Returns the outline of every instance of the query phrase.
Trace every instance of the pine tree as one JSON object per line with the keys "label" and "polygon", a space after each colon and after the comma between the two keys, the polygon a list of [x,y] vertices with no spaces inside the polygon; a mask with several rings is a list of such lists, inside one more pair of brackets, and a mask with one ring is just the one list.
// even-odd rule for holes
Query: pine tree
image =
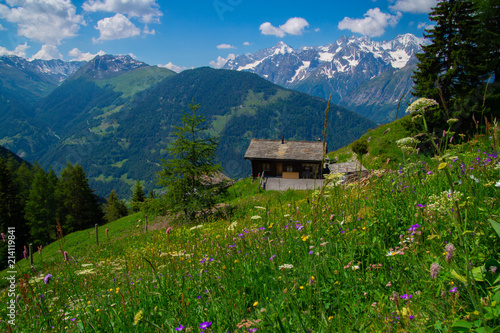
{"label": "pine tree", "polygon": [[145,201],[145,193],[140,181],[136,181],[136,183],[134,187],[133,195],[131,199],[131,207],[134,213],[140,211],[141,204]]}
{"label": "pine tree", "polygon": [[477,8],[471,0],[445,0],[439,2],[428,17],[437,24],[423,35],[431,41],[430,45],[423,46],[423,53],[417,55],[419,62],[413,77],[415,83],[414,96],[432,98],[442,105],[446,110],[459,100],[468,96],[475,89],[481,86],[489,73],[485,59],[487,52],[481,43],[481,28]]}
{"label": "pine tree", "polygon": [[90,187],[83,168],[77,164],[74,166],[68,162],[67,166],[61,173],[60,180],[57,187],[57,194],[62,204],[58,213],[60,219],[65,233],[76,231],[91,227],[95,224],[104,224],[104,217],[100,204],[99,206],[98,198]]}
{"label": "pine tree", "polygon": [[212,175],[218,173],[221,169],[220,165],[215,163],[218,137],[210,137],[206,135],[207,126],[203,117],[195,113],[201,107],[194,102],[190,105],[191,113],[183,112],[182,120],[182,126],[177,126],[174,134],[176,138],[167,149],[172,159],[163,161],[163,169],[158,176],[158,184],[167,188],[167,194],[171,210],[183,212],[188,221],[194,219],[197,214],[206,214],[216,203],[216,192],[208,179]]}
{"label": "pine tree", "polygon": [[494,79],[496,83],[500,82],[500,2],[497,0],[476,0],[479,8],[482,27],[482,36],[483,42],[488,51],[486,55],[488,61],[489,71],[494,74]]}
{"label": "pine tree", "polygon": [[108,202],[104,205],[104,211],[107,222],[111,222],[128,215],[128,210],[124,202],[120,200],[115,190],[111,190],[109,197],[105,200]]}
{"label": "pine tree", "polygon": [[58,179],[53,170],[51,169],[48,174],[41,168],[37,168],[29,193],[28,200],[25,209],[25,217],[27,221],[32,241],[37,244],[45,244],[50,242],[56,240],[56,224],[58,201],[55,194]]}
{"label": "pine tree", "polygon": [[[20,191],[15,181],[15,176],[8,167],[7,162],[2,158],[0,158],[0,231],[6,235],[8,234],[9,227],[14,227],[15,229],[14,234],[16,238],[15,242],[16,248],[16,252],[18,256],[21,252],[28,239],[28,231],[24,217],[23,210],[23,206]],[[8,261],[2,257],[7,256],[7,243],[0,240],[0,259],[0,268],[4,268]]]}

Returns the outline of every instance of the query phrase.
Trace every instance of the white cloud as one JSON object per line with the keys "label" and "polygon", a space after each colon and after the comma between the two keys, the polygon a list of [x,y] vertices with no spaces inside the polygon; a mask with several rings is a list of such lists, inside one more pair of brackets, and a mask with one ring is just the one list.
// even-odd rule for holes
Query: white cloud
{"label": "white cloud", "polygon": [[89,52],[84,53],[77,48],[74,48],[68,52],[69,57],[70,56],[74,58],[70,60],[77,61],[89,61],[91,60],[98,55],[102,56],[106,54],[107,53],[101,50],[97,53],[93,54]]}
{"label": "white cloud", "polygon": [[0,23],[0,31],[2,31],[6,30]]}
{"label": "white cloud", "polygon": [[30,60],[39,59],[43,60],[62,59],[63,57],[61,53],[59,51],[56,46],[47,44],[44,44],[40,50],[34,55],[30,58]]}
{"label": "white cloud", "polygon": [[159,18],[164,14],[159,10],[159,6],[156,0],[87,0],[82,6],[85,11],[92,12],[102,11],[125,14],[130,18],[137,17],[144,23],[159,23]]}
{"label": "white cloud", "polygon": [[229,44],[221,44],[216,46],[218,50],[219,49],[232,49],[236,48],[236,47]]}
{"label": "white cloud", "polygon": [[147,35],[155,35],[156,33],[155,29],[152,29],[150,30],[147,25],[146,25],[143,30],[143,33]]}
{"label": "white cloud", "polygon": [[248,46],[250,45],[250,42],[247,41],[243,43],[243,45]]}
{"label": "white cloud", "polygon": [[167,63],[169,64],[163,65],[158,65],[158,67],[163,67],[171,70],[177,73],[178,73],[189,68],[186,67],[178,66],[174,64],[171,62]]}
{"label": "white cloud", "polygon": [[288,19],[286,23],[278,27],[274,27],[270,22],[266,22],[260,25],[259,29],[263,35],[273,35],[279,37],[283,37],[287,34],[296,35],[301,35],[305,28],[309,26],[309,23],[305,19],[298,17],[295,17]]}
{"label": "white cloud", "polygon": [[236,59],[234,54],[230,54],[226,57],[228,58],[224,58],[220,56],[219,56],[216,61],[211,61],[210,60],[209,65],[215,68],[220,68],[224,66],[225,65],[227,61]]}
{"label": "white cloud", "polygon": [[18,35],[47,44],[54,45],[58,45],[64,39],[75,36],[81,25],[85,25],[85,21],[81,15],[76,15],[76,8],[69,0],[48,0],[44,1],[24,0],[8,0],[6,5],[0,3],[0,17],[8,21],[17,25]]}
{"label": "white cloud", "polygon": [[140,29],[135,26],[129,19],[120,13],[119,13],[114,16],[103,19],[97,22],[97,26],[94,27],[100,32],[100,37],[96,40],[94,38],[94,42],[101,40],[111,40],[127,38],[136,36],[140,34]]}
{"label": "white cloud", "polygon": [[389,26],[395,26],[399,21],[402,15],[401,13],[397,13],[397,15],[393,15],[381,12],[379,8],[373,8],[375,9],[370,9],[363,15],[366,16],[362,19],[353,19],[346,16],[338,25],[339,30],[349,30],[353,32],[362,34],[371,37],[377,37],[382,35],[385,33],[385,29]]}
{"label": "white cloud", "polygon": [[419,22],[417,26],[418,29],[424,29],[429,30],[435,27],[434,26],[434,25],[427,22]]}
{"label": "white cloud", "polygon": [[426,14],[430,12],[432,8],[437,6],[439,0],[397,0],[395,4],[389,8],[395,11],[406,12],[417,14]]}
{"label": "white cloud", "polygon": [[0,56],[11,56],[11,55],[25,58],[26,56],[26,50],[30,47],[25,43],[23,44],[19,45],[12,51],[7,49],[7,48],[0,46]]}

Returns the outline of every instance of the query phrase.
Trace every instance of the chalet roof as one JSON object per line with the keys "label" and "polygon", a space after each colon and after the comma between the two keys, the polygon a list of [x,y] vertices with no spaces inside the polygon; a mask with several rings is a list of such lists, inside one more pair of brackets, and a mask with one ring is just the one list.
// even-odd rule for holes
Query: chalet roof
{"label": "chalet roof", "polygon": [[[328,167],[330,171],[330,173],[347,173],[358,172],[360,171],[360,166],[359,162],[346,162],[344,163],[333,163],[328,165]],[[366,168],[362,166],[361,170],[367,170]]]}
{"label": "chalet roof", "polygon": [[252,139],[244,157],[245,159],[284,160],[315,162],[321,162],[323,158],[323,142],[319,141],[297,141]]}

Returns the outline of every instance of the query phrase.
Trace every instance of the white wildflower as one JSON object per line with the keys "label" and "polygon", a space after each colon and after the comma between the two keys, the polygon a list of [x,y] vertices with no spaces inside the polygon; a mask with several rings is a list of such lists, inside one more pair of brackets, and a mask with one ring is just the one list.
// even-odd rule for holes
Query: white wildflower
{"label": "white wildflower", "polygon": [[199,225],[195,226],[189,229],[192,230],[198,229],[203,227],[203,225]]}
{"label": "white wildflower", "polygon": [[253,216],[249,219],[254,220],[261,219],[262,217],[258,215],[254,215],[256,216]]}
{"label": "white wildflower", "polygon": [[280,266],[279,267],[280,270],[287,269],[291,269],[295,267],[291,264],[285,264]]}
{"label": "white wildflower", "polygon": [[428,108],[434,106],[438,106],[438,104],[435,100],[426,98],[420,98],[415,101],[406,109],[406,113],[412,113],[420,111],[424,111]]}

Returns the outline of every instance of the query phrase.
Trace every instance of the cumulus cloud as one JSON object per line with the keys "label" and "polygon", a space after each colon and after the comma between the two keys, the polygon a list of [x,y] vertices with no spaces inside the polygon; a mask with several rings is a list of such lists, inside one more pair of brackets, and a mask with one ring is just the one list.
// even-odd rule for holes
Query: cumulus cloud
{"label": "cumulus cloud", "polygon": [[426,14],[430,12],[432,8],[437,6],[439,0],[397,0],[395,4],[389,7],[391,9],[395,11],[404,12],[408,12],[416,14]]}
{"label": "cumulus cloud", "polygon": [[210,60],[209,65],[215,68],[220,68],[224,66],[225,65],[227,61],[236,59],[234,54],[230,54],[226,57],[228,58],[224,58],[220,56],[219,56],[216,61],[211,61]]}
{"label": "cumulus cloud", "polygon": [[97,12],[99,11],[126,14],[129,18],[138,17],[143,23],[159,23],[159,18],[164,14],[159,10],[159,6],[156,0],[87,0],[82,6],[85,11],[90,12]]}
{"label": "cumulus cloud", "polygon": [[283,37],[287,34],[296,35],[301,35],[305,28],[309,26],[309,23],[305,19],[298,17],[295,17],[288,19],[286,23],[277,27],[273,26],[270,22],[266,22],[260,25],[259,29],[263,35],[273,35],[279,37]]}
{"label": "cumulus cloud", "polygon": [[141,30],[134,25],[129,19],[121,14],[119,13],[112,17],[105,18],[97,22],[97,26],[94,27],[100,32],[100,37],[96,40],[94,38],[94,42],[98,41],[107,40],[111,40],[127,38],[136,36],[140,34]]}
{"label": "cumulus cloud", "polygon": [[184,67],[176,65],[171,62],[167,63],[169,64],[162,65],[158,65],[158,67],[163,67],[171,70],[177,73],[178,73],[189,68],[185,67]]}
{"label": "cumulus cloud", "polygon": [[218,50],[219,49],[232,49],[236,48],[236,47],[229,44],[221,44],[216,46]]}
{"label": "cumulus cloud", "polygon": [[0,31],[2,31],[6,30],[0,23]]}
{"label": "cumulus cloud", "polygon": [[55,45],[44,44],[40,50],[34,55],[29,59],[31,60],[38,59],[43,60],[62,59],[63,57]]}
{"label": "cumulus cloud", "polygon": [[389,26],[395,26],[399,21],[402,15],[400,12],[395,15],[393,15],[381,12],[379,8],[375,8],[373,9],[369,9],[364,15],[365,17],[361,19],[353,19],[346,16],[338,25],[339,30],[349,30],[353,32],[362,34],[371,37],[377,37],[382,35],[385,33],[385,29]]}
{"label": "cumulus cloud", "polygon": [[17,25],[17,31],[18,35],[47,44],[54,45],[58,45],[64,39],[75,36],[81,25],[85,25],[85,21],[81,15],[77,15],[75,6],[69,1],[65,0],[35,1],[27,0],[6,1],[6,4],[0,4],[0,18]]}
{"label": "cumulus cloud", "polygon": [[434,25],[427,22],[419,22],[417,26],[418,29],[424,29],[429,30],[435,27],[434,26]]}
{"label": "cumulus cloud", "polygon": [[26,51],[29,47],[26,42],[23,44],[19,45],[13,50],[8,50],[7,48],[0,46],[0,56],[16,56],[25,58],[26,56]]}
{"label": "cumulus cloud", "polygon": [[101,50],[97,53],[93,54],[89,52],[84,53],[77,48],[74,48],[68,52],[69,56],[73,57],[72,61],[89,61],[91,60],[98,55],[102,56],[106,54],[107,53]]}
{"label": "cumulus cloud", "polygon": [[243,45],[248,46],[250,45],[250,42],[247,41],[243,43]]}

